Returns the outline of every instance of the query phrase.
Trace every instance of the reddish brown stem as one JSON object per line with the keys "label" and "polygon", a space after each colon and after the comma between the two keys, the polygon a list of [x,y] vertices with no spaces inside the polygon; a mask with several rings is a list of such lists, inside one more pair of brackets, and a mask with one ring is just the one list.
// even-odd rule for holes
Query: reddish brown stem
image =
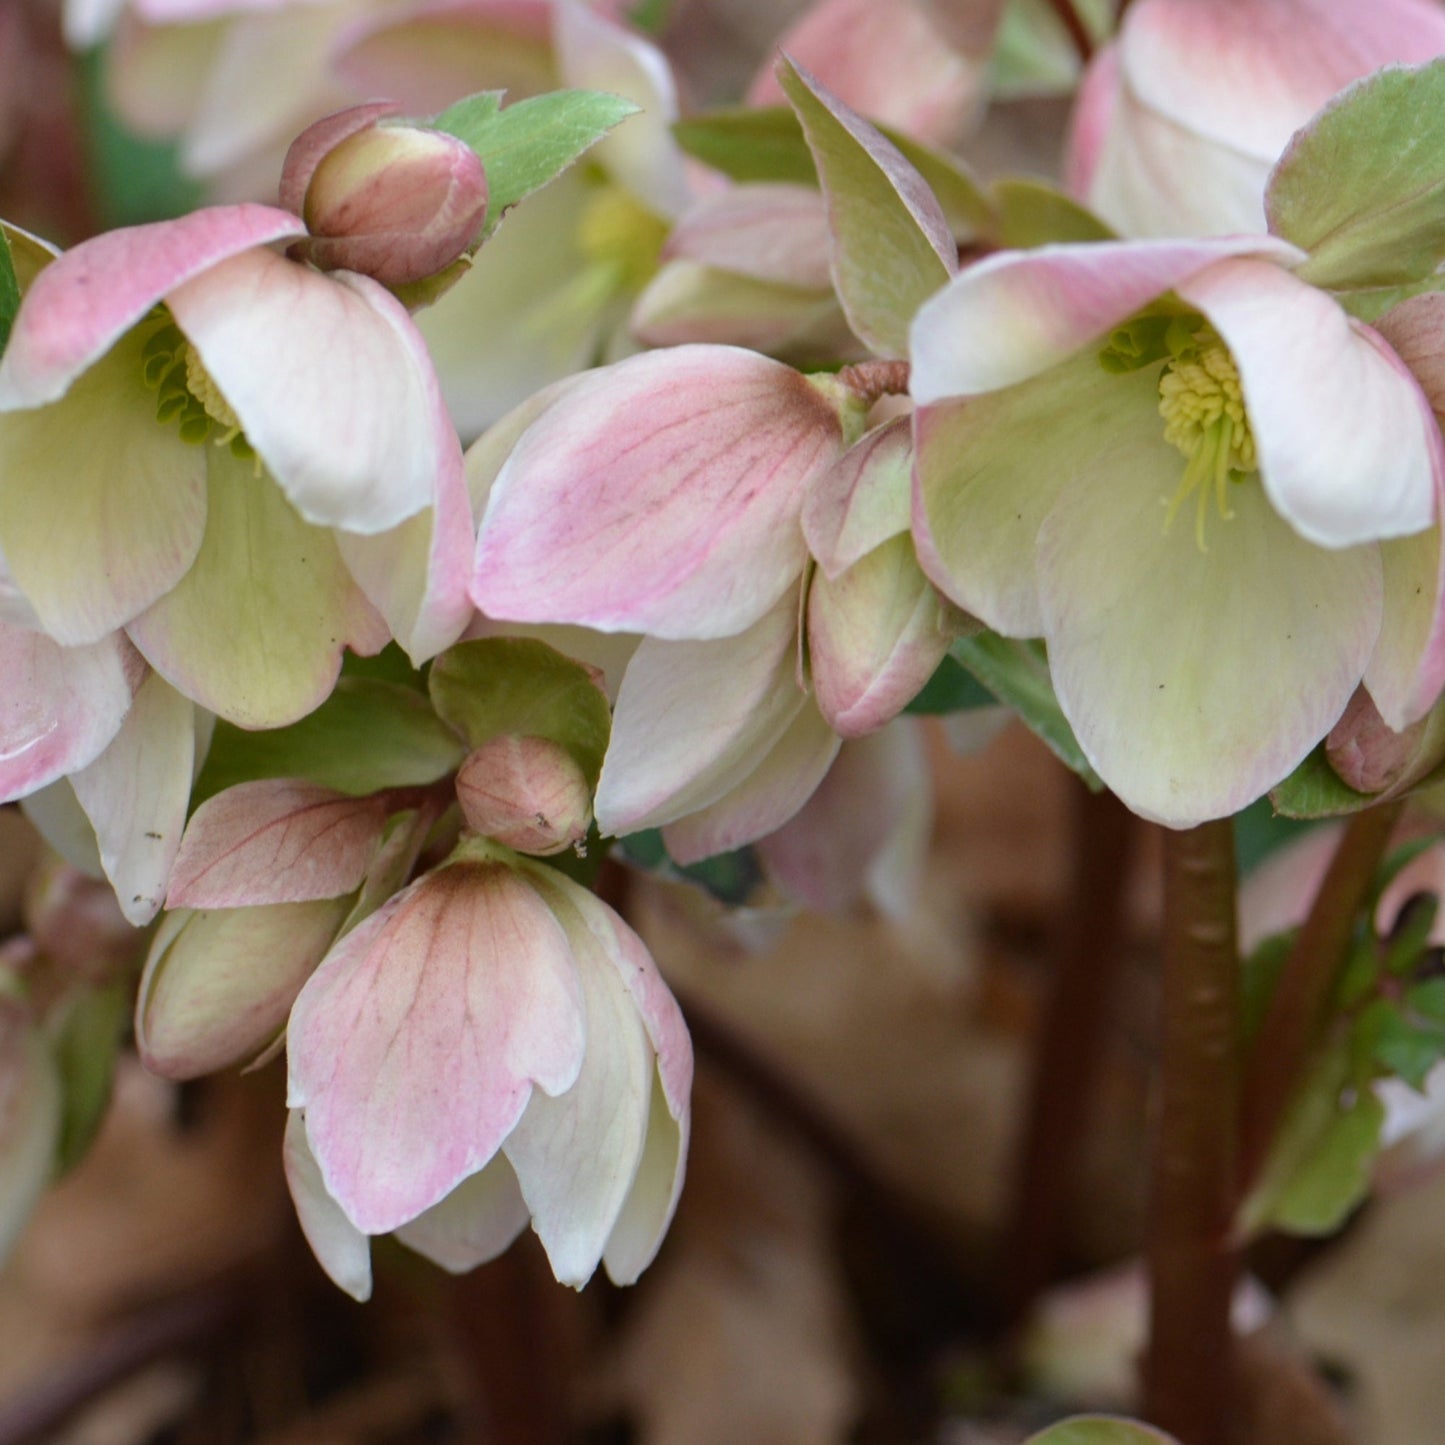
{"label": "reddish brown stem", "polygon": [[1358,915],[1365,902],[1404,804],[1397,801],[1356,813],[1347,826],[1296,941],[1285,962],[1260,1031],[1250,1054],[1242,1100],[1240,1193],[1246,1193],[1258,1178],[1303,1068],[1328,1019],[1329,1007],[1349,952]]}
{"label": "reddish brown stem", "polygon": [[1094,48],[1092,37],[1071,0],[1049,0],[1050,5],[1061,22],[1082,62],[1086,64],[1092,59]]}
{"label": "reddish brown stem", "polygon": [[1064,914],[1066,926],[1058,935],[1050,993],[1034,1045],[1030,1095],[1018,1161],[1003,1294],[1009,1320],[1019,1323],[1053,1273],[1076,1178],[1109,1004],[1122,960],[1121,925],[1135,819],[1111,793],[1094,794],[1075,779],[1071,825],[1071,874]]}
{"label": "reddish brown stem", "polygon": [[1148,1258],[1151,1289],[1150,1337],[1145,1368],[1145,1412],[1152,1422],[1192,1445],[1226,1445],[1234,1384],[1230,1307],[1239,1262],[1230,1239],[1236,1187],[1240,1036],[1240,973],[1236,939],[1233,823],[1221,820],[1165,835],[1165,909],[1156,1136],[1153,1145]]}

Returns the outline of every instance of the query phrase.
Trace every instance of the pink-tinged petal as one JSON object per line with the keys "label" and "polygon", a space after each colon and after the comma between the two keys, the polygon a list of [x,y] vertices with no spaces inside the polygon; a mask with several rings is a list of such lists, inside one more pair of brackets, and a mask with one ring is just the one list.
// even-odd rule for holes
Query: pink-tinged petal
{"label": "pink-tinged petal", "polygon": [[190,1079],[254,1059],[276,1039],[301,988],[331,948],[353,902],[344,898],[201,912],[178,910],[165,913],[152,942],[137,998],[135,1028],[140,1057],[151,1072],[172,1079]]}
{"label": "pink-tinged petal", "polygon": [[[1179,458],[1156,431],[1152,464],[1142,448],[1133,467],[1082,462],[1070,488],[1062,492],[1039,532],[1038,573],[1052,679],[1061,704],[1089,761],[1130,809],[1174,828],[1232,814],[1267,791],[1303,759],[1341,714],[1368,662],[1380,624],[1382,587],[1376,547],[1325,550],[1306,541],[1278,515],[1256,481],[1230,486],[1231,519],[1206,516],[1204,551],[1187,516],[1164,525]],[[1157,421],[1153,397],[1141,390],[1119,425],[1138,431]]]}
{"label": "pink-tinged petal", "polygon": [[437,472],[456,463],[460,447],[441,407],[437,382],[423,340],[400,303],[370,279],[345,273],[324,275],[265,250],[252,250],[218,265],[175,291],[169,299],[170,309],[243,426],[247,438],[303,517],[314,523],[366,534],[384,531],[432,503]]}
{"label": "pink-tinged petal", "polygon": [[790,594],[759,622],[738,636],[701,642],[670,642],[644,638],[627,667],[614,711],[611,737],[594,804],[599,828],[607,835],[621,835],[671,820],[710,804],[744,779],[807,702],[796,681],[796,601]]}
{"label": "pink-tinged petal", "polygon": [[809,489],[802,516],[803,529],[811,553],[829,578],[835,578],[871,551],[910,527],[913,450],[910,419],[903,416],[872,430],[819,475]]}
{"label": "pink-tinged petal", "polygon": [[[209,476],[209,507],[205,539],[195,564],[174,588],[129,625],[129,635],[153,667],[191,700],[244,728],[278,727],[305,715],[326,699],[337,678],[346,644],[363,654],[378,651],[386,639],[385,627],[351,580],[330,533],[302,522],[269,477],[223,447],[206,447]],[[251,545],[257,536],[266,540],[263,549]]]}
{"label": "pink-tinged petal", "polygon": [[345,32],[337,45],[333,67],[356,94],[397,96],[412,114],[436,114],[461,96],[481,90],[502,89],[512,102],[559,86],[551,44],[552,0],[425,0],[399,13],[391,6],[378,15],[363,15]]}
{"label": "pink-tinged petal", "polygon": [[747,774],[713,803],[663,827],[663,838],[671,858],[684,865],[749,844],[781,827],[803,807],[829,770],[842,741],[814,706],[804,705],[794,716],[785,731]]}
{"label": "pink-tinged petal", "polygon": [[[1061,491],[1076,484],[1080,466],[1134,470],[1139,464],[1136,442],[1160,465],[1159,486],[1167,485],[1181,476],[1183,457],[1160,450],[1157,380],[1146,370],[1123,376],[1108,374],[1092,354],[1085,355],[1020,385],[973,399],[922,408],[915,415],[914,538],[922,569],[947,596],[1006,636],[1036,637],[1043,631],[1034,551],[1039,527]],[[1139,424],[1138,437],[1127,424],[1131,415]]]}
{"label": "pink-tinged petal", "polygon": [[694,203],[673,228],[661,253],[664,260],[684,259],[767,281],[820,291],[832,288],[828,259],[829,237],[827,214],[821,193],[813,187],[777,183],[738,185]]}
{"label": "pink-tinged petal", "polygon": [[465,1273],[503,1253],[529,1223],[530,1214],[513,1169],[505,1155],[499,1152],[486,1166],[463,1181],[442,1200],[394,1232],[396,1239],[453,1274]]}
{"label": "pink-tinged petal", "polygon": [[577,0],[555,0],[554,41],[562,81],[570,88],[601,90],[617,94],[641,106],[641,113],[630,117],[614,132],[591,149],[590,158],[658,215],[670,218],[681,215],[691,198],[682,153],[672,135],[671,126],[679,114],[675,82],[665,56],[653,43]]}
{"label": "pink-tinged petal", "polygon": [[[1398,731],[1430,709],[1445,684],[1445,553],[1438,525],[1412,537],[1389,541],[1381,546],[1385,585],[1385,609],[1380,636],[1364,682],[1389,725]],[[1445,296],[1431,293],[1407,300],[1382,317],[1377,328],[1421,388],[1438,423],[1445,417]],[[1436,518],[1445,516],[1445,468],[1436,464]]]}
{"label": "pink-tinged petal", "polygon": [[126,126],[137,134],[158,141],[172,140],[181,134],[199,109],[228,28],[224,19],[181,26],[153,26],[146,23],[128,6],[106,48],[104,74],[106,100]]}
{"label": "pink-tinged petal", "polygon": [[368,128],[383,117],[399,113],[402,107],[395,101],[378,101],[350,107],[327,116],[312,124],[293,141],[286,154],[279,186],[279,203],[282,208],[298,216],[302,215],[308,183],[321,159],[345,138]]}
{"label": "pink-tinged petal", "polygon": [[643,1152],[655,1066],[651,1047],[632,999],[598,939],[574,915],[552,903],[573,948],[586,1013],[586,1050],[578,1080],[566,1093],[552,1099],[535,1094],[503,1148],[516,1173],[538,1234],[558,1281],[580,1289],[593,1274],[634,1179]]}
{"label": "pink-tinged petal", "polygon": [[1256,255],[1287,265],[1303,260],[1303,252],[1274,238],[1238,236],[1212,239],[1046,246],[1029,251],[1000,253],[964,270],[918,311],[911,331],[911,393],[919,405],[996,390],[1035,376],[1106,335],[1113,327],[1216,262],[1232,256]]}
{"label": "pink-tinged petal", "polygon": [[516,1124],[537,1086],[555,1096],[575,1084],[584,1050],[582,1001],[570,947],[562,929],[536,892],[507,866],[458,862],[421,878],[346,936],[308,983],[292,1011],[288,1040],[290,1104],[306,1109],[307,1135],[329,1191],[356,1226],[368,1233],[386,1232],[410,1221],[487,1163]]}
{"label": "pink-tinged petal", "polygon": [[812,910],[840,913],[858,905],[868,893],[881,893],[891,917],[903,917],[916,900],[932,816],[930,772],[917,727],[896,726],[844,743],[826,777],[802,809],[784,826],[755,844],[768,872],[786,892]]}
{"label": "pink-tinged petal", "polygon": [[1421,64],[1445,51],[1445,14],[1424,0],[1377,0],[1366,7],[1341,6],[1330,0],[1237,0],[1223,5],[1200,5],[1191,0],[1143,0],[1130,11],[1119,41],[1124,80],[1143,103],[1161,115],[1242,153],[1273,160],[1299,127],[1343,86],[1386,64]]}
{"label": "pink-tinged petal", "polygon": [[196,739],[195,707],[153,672],[139,687],[120,731],[96,761],[71,775],[71,784],[94,829],[102,863],[126,919],[135,926],[147,925],[159,910],[186,821],[192,781]]}
{"label": "pink-tinged petal", "polygon": [[138,331],[128,334],[59,401],[37,409],[0,414],[0,538],[12,578],[28,598],[47,631],[65,643],[93,643],[137,615],[176,584],[196,558],[204,530],[206,449],[183,443],[174,429],[155,420],[156,396],[142,380],[144,336]]}
{"label": "pink-tinged petal", "polygon": [[0,411],[43,405],[62,396],[77,376],[99,359],[133,325],[177,287],[231,257],[275,241],[295,239],[306,232],[297,217],[271,207],[243,204],[204,209],[178,219],[126,228],[102,234],[64,253],[42,271],[26,293],[0,367]]}
{"label": "pink-tinged petal", "polygon": [[[922,139],[945,145],[958,140],[981,98],[987,43],[973,56],[960,53],[934,23],[933,7],[913,0],[881,6],[874,0],[822,0],[812,6],[778,39],[777,47],[803,64],[849,106],[881,124],[892,125]],[[782,104],[785,100],[769,65],[755,78],[747,94],[747,104],[758,106]]]}
{"label": "pink-tinged petal", "polygon": [[1064,178],[1067,189],[1076,198],[1086,201],[1091,191],[1101,152],[1113,124],[1119,99],[1120,76],[1117,45],[1110,43],[1098,50],[1081,78],[1071,113],[1064,166]]}
{"label": "pink-tinged petal", "polygon": [[1214,267],[1178,285],[1179,294],[1206,315],[1226,343],[1236,363],[1256,445],[1262,482],[1274,506],[1303,536],[1323,546],[1338,547],[1419,532],[1436,520],[1436,479],[1443,467],[1439,430],[1426,400],[1408,370],[1376,333],[1349,318],[1331,297],[1266,262],[1241,258]]}
{"label": "pink-tinged petal", "polygon": [[379,796],[356,798],[294,779],[261,779],[232,786],[204,802],[188,824],[170,879],[167,907],[226,908],[337,897],[359,889],[379,844],[387,813],[387,800]]}
{"label": "pink-tinged petal", "polygon": [[832,729],[847,739],[873,732],[897,715],[926,684],[947,651],[952,635],[941,598],[919,568],[911,537],[904,535],[889,540],[834,580],[815,572],[809,595],[807,622],[811,673],[818,709]]}
{"label": "pink-tinged petal", "polygon": [[741,631],[766,613],[797,577],[806,555],[798,517],[808,480],[838,452],[842,430],[832,404],[797,372],[767,358],[730,348],[697,346],[641,355],[588,376],[536,422],[512,452],[491,493],[478,542],[473,599],[498,620],[580,622],[603,630],[647,632],[665,638],[718,637]]}
{"label": "pink-tinged petal", "polygon": [[348,1295],[362,1303],[370,1298],[372,1290],[369,1237],[354,1226],[327,1191],[308,1143],[301,1111],[291,1110],[288,1115],[283,1144],[283,1159],[285,1172],[300,1226],[318,1262],[331,1280]]}
{"label": "pink-tinged petal", "polygon": [[121,728],[145,669],[133,648],[118,634],[92,645],[65,649],[43,633],[0,623],[0,801],[20,798],[94,761]]}

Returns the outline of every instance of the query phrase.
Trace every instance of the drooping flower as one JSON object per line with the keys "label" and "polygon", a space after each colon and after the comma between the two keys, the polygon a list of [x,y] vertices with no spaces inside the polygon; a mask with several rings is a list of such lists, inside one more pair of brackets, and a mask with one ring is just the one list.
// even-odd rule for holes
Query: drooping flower
{"label": "drooping flower", "polygon": [[373,652],[391,631],[420,659],[455,638],[469,613],[457,564],[468,548],[467,509],[457,444],[423,343],[402,306],[371,279],[345,272],[324,275],[269,248],[306,235],[295,215],[242,204],[102,235],[45,264],[27,257],[25,293],[0,370],[0,541],[10,573],[47,633],[67,646],[92,644],[121,627],[154,667],[188,697],[244,726],[276,726],[316,707],[335,679],[344,645]]}
{"label": "drooping flower", "polygon": [[1129,8],[1117,38],[1099,52],[1085,77],[1076,105],[1067,170],[1071,190],[1124,235],[1151,237],[1265,231],[1263,198],[1269,172],[1295,131],[1346,85],[1388,64],[1418,64],[1445,52],[1445,12],[1427,0],[1380,0],[1368,5],[1338,5],[1329,0],[1232,0],[1202,5],[1192,0],[1141,0]]}
{"label": "drooping flower", "polygon": [[953,600],[1005,635],[1045,638],[1058,699],[1097,772],[1135,811],[1176,827],[1233,812],[1283,778],[1328,731],[1362,679],[1390,726],[1402,726],[1428,708],[1441,684],[1437,524],[1442,471],[1440,430],[1418,385],[1386,341],[1290,272],[1302,253],[1272,238],[1222,238],[1216,241],[1119,243],[999,255],[962,274],[921,310],[913,328],[913,393],[918,403],[915,532],[924,569]]}

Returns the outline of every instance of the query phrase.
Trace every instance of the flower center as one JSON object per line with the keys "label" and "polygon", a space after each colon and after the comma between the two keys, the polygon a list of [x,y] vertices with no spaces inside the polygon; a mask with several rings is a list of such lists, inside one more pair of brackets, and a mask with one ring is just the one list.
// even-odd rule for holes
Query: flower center
{"label": "flower center", "polygon": [[580,220],[578,235],[581,250],[589,263],[609,269],[615,279],[614,284],[626,290],[639,289],[656,271],[660,252],[667,230],[665,223],[633,198],[630,193],[616,184],[606,183],[599,186],[587,202]]}
{"label": "flower center", "polygon": [[236,456],[249,459],[255,455],[243,433],[239,419],[202,362],[199,355],[172,321],[165,320],[145,343],[142,355],[142,374],[146,385],[157,393],[156,416],[161,423],[175,424],[182,441],[198,445],[212,438],[217,446],[227,445]]}
{"label": "flower center", "polygon": [[1206,550],[1205,527],[1211,500],[1222,521],[1234,518],[1228,495],[1230,483],[1239,483],[1258,470],[1255,442],[1245,408],[1238,371],[1226,348],[1207,328],[1194,336],[1192,344],[1177,351],[1165,366],[1159,382],[1159,412],[1165,423],[1164,438],[1188,459],[1181,482],[1166,510],[1165,529],[1192,496],[1195,501],[1195,537],[1201,551]]}

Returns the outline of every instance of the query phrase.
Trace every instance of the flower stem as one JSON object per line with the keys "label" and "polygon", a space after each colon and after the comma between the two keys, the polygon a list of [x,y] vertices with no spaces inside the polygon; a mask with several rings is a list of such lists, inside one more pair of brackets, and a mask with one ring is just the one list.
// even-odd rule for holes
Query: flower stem
{"label": "flower stem", "polygon": [[1239,1264],[1230,1233],[1235,1202],[1240,1043],[1240,972],[1236,940],[1233,823],[1220,820],[1165,835],[1165,902],[1157,1129],[1153,1146],[1148,1257],[1151,1286],[1150,1338],[1145,1369],[1146,1414],[1152,1422],[1192,1445],[1225,1445],[1234,1385],[1230,1309]]}
{"label": "flower stem", "polygon": [[1091,59],[1094,52],[1092,37],[1071,0],[1049,0],[1051,7],[1059,18],[1082,62],[1086,65]]}
{"label": "flower stem", "polygon": [[1328,1018],[1328,1009],[1349,951],[1357,916],[1367,897],[1404,802],[1392,802],[1354,814],[1346,828],[1295,943],[1286,960],[1249,1059],[1242,1102],[1240,1183],[1242,1196],[1257,1180],[1307,1058]]}

